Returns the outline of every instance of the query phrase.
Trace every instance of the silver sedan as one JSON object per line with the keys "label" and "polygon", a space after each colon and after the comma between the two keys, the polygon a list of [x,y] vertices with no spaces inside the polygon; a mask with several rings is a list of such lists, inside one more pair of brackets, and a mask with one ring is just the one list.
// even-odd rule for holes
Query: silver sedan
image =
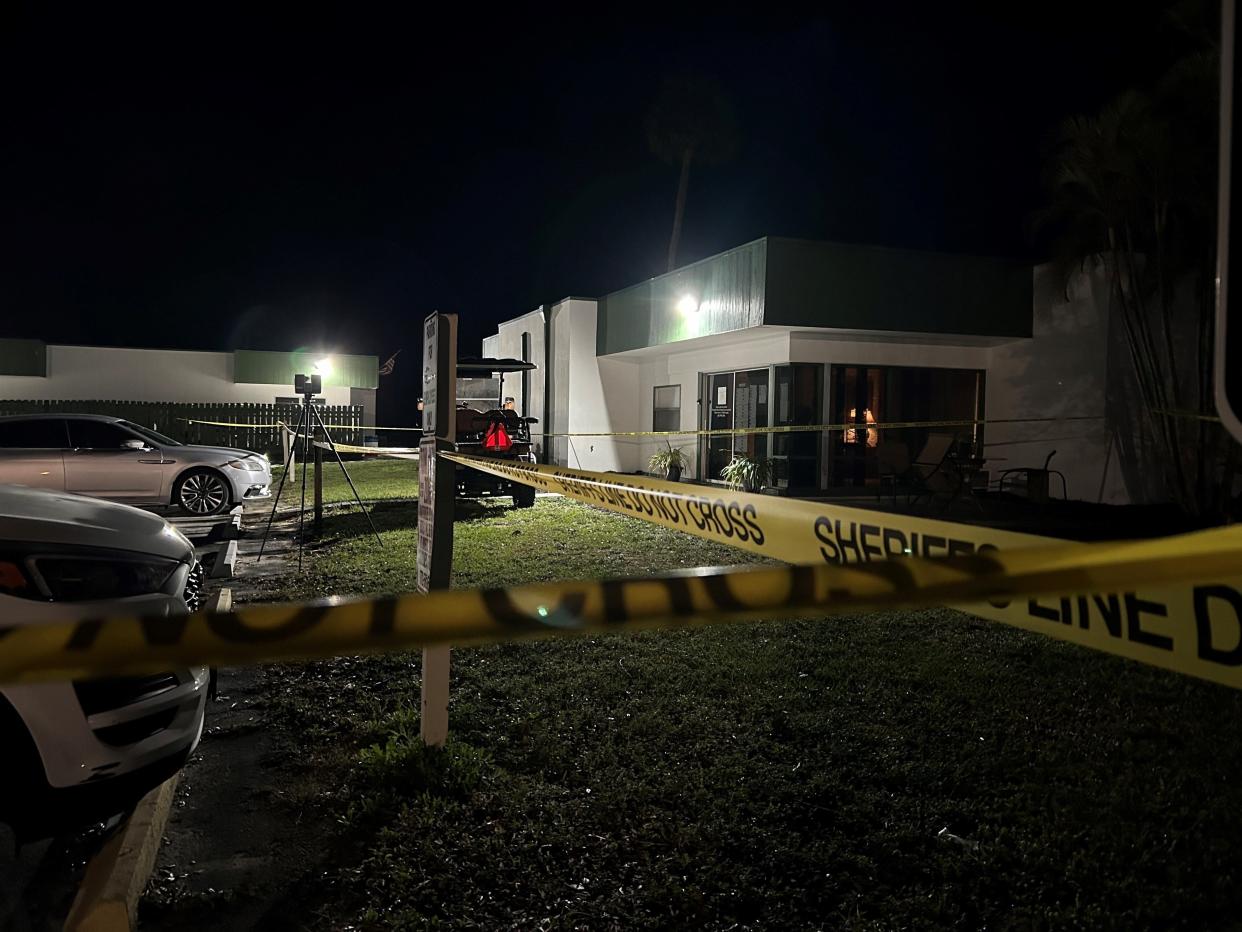
{"label": "silver sedan", "polygon": [[178,506],[185,514],[215,515],[242,501],[270,496],[271,470],[267,458],[255,452],[231,448],[182,444],[151,429],[116,417],[73,414],[52,414],[0,417],[0,483],[64,491],[133,504]]}

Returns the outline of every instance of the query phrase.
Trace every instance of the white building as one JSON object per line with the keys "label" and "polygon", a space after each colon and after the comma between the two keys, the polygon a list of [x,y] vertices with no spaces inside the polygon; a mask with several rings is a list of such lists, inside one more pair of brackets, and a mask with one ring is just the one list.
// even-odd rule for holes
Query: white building
{"label": "white building", "polygon": [[677,444],[694,456],[693,476],[714,479],[735,450],[774,461],[778,488],[796,494],[876,482],[878,444],[898,440],[916,458],[929,430],[867,431],[865,424],[978,418],[983,426],[952,430],[983,451],[992,480],[1005,468],[1041,465],[1054,449],[1052,467],[1065,473],[1070,498],[1121,504],[1132,499],[1111,443],[1128,370],[1108,308],[1107,282],[1098,274],[1082,273],[1067,288],[1050,267],[1033,268],[1017,262],[768,237],[749,243],[599,299],[567,298],[504,323],[483,344],[483,355],[524,358],[540,366],[521,386],[505,381],[519,408],[539,418],[546,437],[540,455],[547,462],[598,470],[637,471],[665,439],[589,436],[609,432],[857,423],[853,430],[683,438]]}
{"label": "white building", "polygon": [[293,388],[294,374],[324,369],[322,397],[327,405],[354,405],[364,407],[363,424],[374,425],[379,362],[375,356],[242,350],[217,352],[123,348],[45,344],[41,341],[0,339],[0,401],[112,401],[178,403],[237,403],[268,404],[298,401]]}

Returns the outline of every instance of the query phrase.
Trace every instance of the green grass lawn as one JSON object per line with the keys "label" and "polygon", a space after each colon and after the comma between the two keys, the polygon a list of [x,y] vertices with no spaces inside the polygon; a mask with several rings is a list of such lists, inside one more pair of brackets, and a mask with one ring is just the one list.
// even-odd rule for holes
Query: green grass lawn
{"label": "green grass lawn", "polygon": [[[306,749],[305,799],[320,810],[326,844],[341,852],[329,876],[309,882],[295,922],[316,927],[473,928],[1049,928],[1234,927],[1242,914],[1239,857],[1242,852],[1242,697],[1230,690],[1122,661],[944,609],[492,646],[454,652],[450,746],[430,755],[418,746],[418,655],[403,654],[271,668],[274,713]],[[470,586],[647,573],[691,565],[749,562],[744,553],[560,499],[541,499],[533,510],[470,504],[455,526],[455,586]],[[386,546],[379,552],[358,515],[332,515],[303,575],[275,579],[271,597],[407,591],[415,575],[416,506],[388,502],[374,511]]]}
{"label": "green grass lawn", "polygon": [[[345,464],[361,498],[365,501],[416,498],[418,491],[418,464],[416,460],[368,459],[350,461],[346,459]],[[343,474],[329,453],[325,452],[323,485],[324,503],[353,502],[353,496]],[[289,479],[282,496],[282,501],[295,502],[300,493],[301,471],[300,465]],[[307,501],[311,502],[313,493],[313,463],[307,469]],[[274,481],[278,483],[282,467],[274,467]]]}

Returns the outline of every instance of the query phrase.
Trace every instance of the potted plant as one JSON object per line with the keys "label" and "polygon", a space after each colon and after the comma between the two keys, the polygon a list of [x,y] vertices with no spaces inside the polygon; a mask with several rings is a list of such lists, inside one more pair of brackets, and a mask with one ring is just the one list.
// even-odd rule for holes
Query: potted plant
{"label": "potted plant", "polygon": [[731,488],[753,492],[760,492],[772,479],[772,461],[767,459],[754,459],[735,452],[732,461],[722,469],[721,476]]}
{"label": "potted plant", "polygon": [[654,472],[664,471],[668,481],[679,481],[684,467],[688,466],[689,458],[682,448],[674,448],[669,445],[668,449],[658,451],[649,458],[649,468]]}

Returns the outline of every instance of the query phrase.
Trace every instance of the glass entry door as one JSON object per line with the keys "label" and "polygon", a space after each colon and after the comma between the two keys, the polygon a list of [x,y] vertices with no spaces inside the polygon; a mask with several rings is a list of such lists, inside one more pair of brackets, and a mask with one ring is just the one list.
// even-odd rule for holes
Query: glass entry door
{"label": "glass entry door", "polygon": [[[769,407],[769,369],[762,369],[735,372],[735,400],[734,429],[764,428],[769,425],[768,411]],[[733,436],[733,451],[738,455],[755,460],[766,459],[769,446],[769,434],[740,433]]]}
{"label": "glass entry door", "polygon": [[[749,428],[763,428],[769,425],[769,404],[770,370],[765,368],[707,375],[702,378],[708,403],[705,427],[711,430],[745,430]],[[708,437],[703,447],[702,478],[718,480],[724,467],[737,455],[756,460],[768,459],[769,439],[768,434],[738,433]]]}
{"label": "glass entry door", "polygon": [[[710,375],[705,377],[708,405],[706,427],[710,430],[724,430],[733,428],[733,413],[735,382],[735,374],[731,372]],[[704,446],[704,460],[701,476],[706,479],[719,479],[721,471],[732,459],[732,437],[725,435],[709,435]]]}

